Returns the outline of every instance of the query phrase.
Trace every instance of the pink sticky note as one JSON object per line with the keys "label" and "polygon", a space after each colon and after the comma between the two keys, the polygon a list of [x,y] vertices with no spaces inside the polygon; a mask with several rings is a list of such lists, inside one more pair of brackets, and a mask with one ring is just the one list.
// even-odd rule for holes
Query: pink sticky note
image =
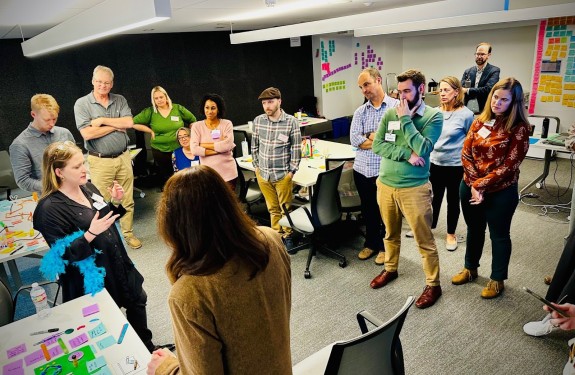
{"label": "pink sticky note", "polygon": [[69,343],[72,349],[74,349],[88,341],[88,337],[86,333],[82,333],[82,334],[69,340]]}
{"label": "pink sticky note", "polygon": [[49,338],[50,339],[44,341],[44,344],[47,346],[49,346],[56,343],[58,338],[58,336],[56,336]]}
{"label": "pink sticky note", "polygon": [[63,353],[63,349],[58,345],[59,346],[55,346],[49,349],[48,350],[51,356],[51,357],[55,358],[54,357],[58,356]]}
{"label": "pink sticky note", "polygon": [[26,352],[26,346],[25,344],[21,344],[7,350],[7,357],[8,359],[23,353]]}
{"label": "pink sticky note", "polygon": [[99,312],[99,308],[97,304],[93,304],[82,309],[83,316],[85,317],[96,313]]}
{"label": "pink sticky note", "polygon": [[29,366],[40,361],[44,359],[44,356],[42,350],[38,350],[38,351],[32,353],[26,356],[24,359],[26,366]]}
{"label": "pink sticky note", "polygon": [[17,361],[4,365],[2,369],[2,375],[24,375],[23,363],[22,359],[17,360]]}

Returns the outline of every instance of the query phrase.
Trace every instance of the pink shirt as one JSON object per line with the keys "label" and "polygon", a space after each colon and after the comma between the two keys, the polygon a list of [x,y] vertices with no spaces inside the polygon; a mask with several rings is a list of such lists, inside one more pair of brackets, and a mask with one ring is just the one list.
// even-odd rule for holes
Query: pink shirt
{"label": "pink shirt", "polygon": [[[220,131],[220,135],[217,139],[212,138],[212,130],[206,126],[205,121],[194,122],[191,126],[191,130],[190,147],[193,154],[200,157],[200,164],[209,166],[218,172],[225,181],[230,181],[238,177],[236,163],[233,157],[232,151],[235,146],[233,134],[233,125],[231,121],[225,119],[221,119],[219,124],[216,129]],[[206,156],[206,149],[200,146],[200,143],[214,143],[214,150],[219,153],[215,155]]]}

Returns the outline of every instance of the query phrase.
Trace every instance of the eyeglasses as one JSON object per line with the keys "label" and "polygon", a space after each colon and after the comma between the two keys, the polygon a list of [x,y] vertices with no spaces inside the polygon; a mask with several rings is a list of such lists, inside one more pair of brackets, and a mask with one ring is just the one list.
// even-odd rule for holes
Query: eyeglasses
{"label": "eyeglasses", "polygon": [[182,135],[184,136],[178,136],[177,139],[179,140],[188,139],[191,137],[187,135]]}
{"label": "eyeglasses", "polygon": [[475,53],[474,55],[478,57],[484,57],[488,55],[489,54],[481,53]]}
{"label": "eyeglasses", "polygon": [[93,82],[97,85],[110,86],[111,86],[113,82],[111,81],[103,81],[97,80]]}

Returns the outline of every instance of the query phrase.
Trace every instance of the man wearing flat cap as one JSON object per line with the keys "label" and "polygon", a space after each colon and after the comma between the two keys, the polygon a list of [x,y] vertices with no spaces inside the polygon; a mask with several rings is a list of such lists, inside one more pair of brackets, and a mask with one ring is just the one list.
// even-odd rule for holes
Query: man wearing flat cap
{"label": "man wearing flat cap", "polygon": [[267,208],[270,214],[271,227],[283,235],[288,252],[294,244],[291,237],[292,229],[287,227],[282,227],[278,224],[282,216],[282,208],[284,204],[289,207],[292,197],[293,185],[292,178],[298,169],[301,157],[301,134],[298,121],[292,116],[285,113],[281,108],[281,94],[278,88],[270,87],[262,92],[257,99],[261,101],[265,114],[258,115],[254,120],[251,150],[258,183],[265,199]]}

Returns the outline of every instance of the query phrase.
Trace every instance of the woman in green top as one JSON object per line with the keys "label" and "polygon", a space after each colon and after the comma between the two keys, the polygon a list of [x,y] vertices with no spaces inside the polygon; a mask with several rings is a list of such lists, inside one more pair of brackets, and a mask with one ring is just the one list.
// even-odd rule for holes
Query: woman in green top
{"label": "woman in green top", "polygon": [[160,86],[152,88],[151,95],[152,106],[145,109],[138,114],[133,118],[135,130],[151,133],[151,145],[153,156],[157,170],[163,185],[173,173],[172,160],[172,152],[180,146],[177,139],[177,132],[180,127],[187,126],[196,121],[196,117],[187,109],[181,105],[173,103],[170,98],[165,89]]}

